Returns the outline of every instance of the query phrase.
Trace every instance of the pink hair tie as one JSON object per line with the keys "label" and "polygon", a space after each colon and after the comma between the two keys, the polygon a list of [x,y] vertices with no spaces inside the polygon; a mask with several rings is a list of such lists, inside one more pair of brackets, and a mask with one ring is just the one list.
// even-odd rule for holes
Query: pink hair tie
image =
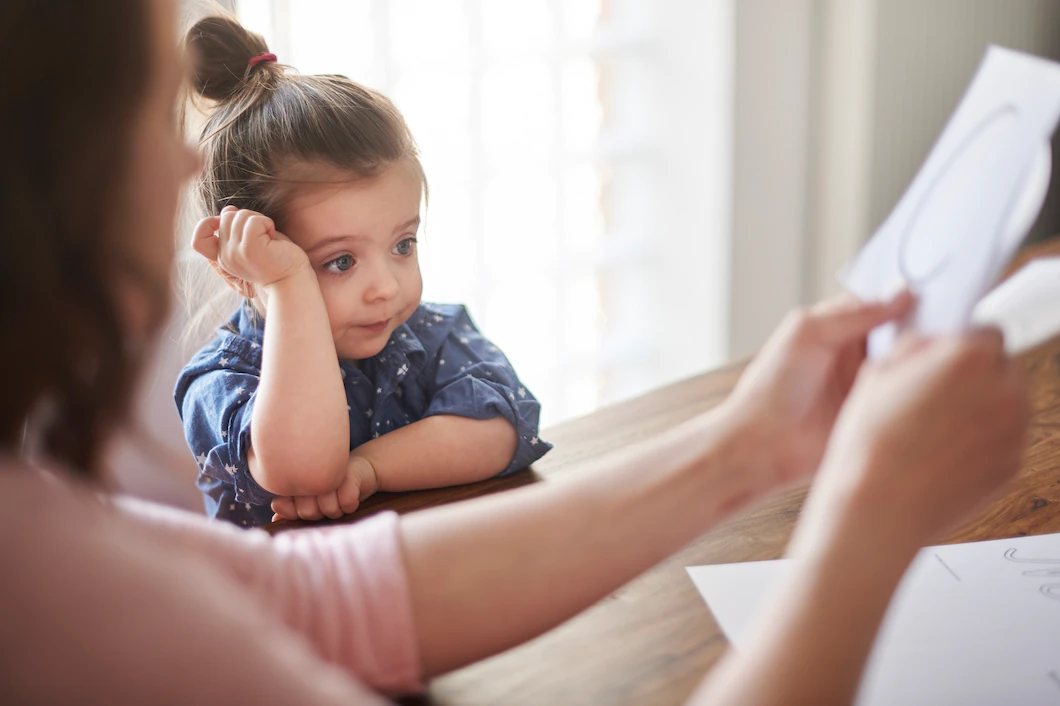
{"label": "pink hair tie", "polygon": [[266,61],[273,62],[277,61],[277,56],[273,53],[266,52],[253,57],[249,61],[249,67],[254,68],[259,64]]}

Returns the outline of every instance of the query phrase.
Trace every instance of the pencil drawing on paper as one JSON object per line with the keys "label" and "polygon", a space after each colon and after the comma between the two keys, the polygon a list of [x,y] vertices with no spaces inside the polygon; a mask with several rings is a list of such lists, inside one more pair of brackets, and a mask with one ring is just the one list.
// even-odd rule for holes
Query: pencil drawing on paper
{"label": "pencil drawing on paper", "polygon": [[[1052,565],[1053,568],[1032,569],[1023,571],[1021,575],[1033,578],[1060,577],[1060,559],[1025,558],[1016,556],[1017,550],[1010,547],[1004,554],[1004,558],[1010,562],[1026,564],[1047,565]],[[1060,581],[1043,583],[1038,590],[1042,595],[1053,600],[1060,601]]]}

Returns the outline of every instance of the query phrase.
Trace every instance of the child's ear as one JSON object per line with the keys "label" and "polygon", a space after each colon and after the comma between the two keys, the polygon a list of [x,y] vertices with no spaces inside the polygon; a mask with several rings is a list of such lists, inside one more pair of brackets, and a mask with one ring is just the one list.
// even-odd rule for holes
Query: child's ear
{"label": "child's ear", "polygon": [[219,265],[216,260],[208,260],[213,269],[217,272],[228,285],[243,297],[249,299],[253,299],[256,294],[255,289],[253,284],[230,274]]}

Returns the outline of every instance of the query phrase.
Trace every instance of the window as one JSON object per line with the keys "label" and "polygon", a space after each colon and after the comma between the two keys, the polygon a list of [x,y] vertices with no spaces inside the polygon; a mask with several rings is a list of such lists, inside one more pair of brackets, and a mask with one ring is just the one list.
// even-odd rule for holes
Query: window
{"label": "window", "polygon": [[[246,26],[262,34],[279,59],[305,73],[341,73],[387,94],[404,114],[420,146],[431,192],[420,249],[426,300],[466,303],[483,332],[505,351],[529,388],[542,400],[544,425],[580,414],[720,362],[724,349],[725,273],[727,160],[723,150],[707,156],[718,163],[708,168],[696,145],[726,142],[728,99],[711,102],[702,138],[666,139],[671,124],[663,113],[676,97],[700,92],[659,79],[672,55],[664,40],[681,16],[660,20],[656,2],[580,0],[236,0],[235,10]],[[695,52],[727,55],[726,42],[711,44],[709,32],[686,44]],[[725,96],[724,61],[717,80],[703,79],[712,97]],[[731,30],[724,22],[712,32],[725,38]]]}

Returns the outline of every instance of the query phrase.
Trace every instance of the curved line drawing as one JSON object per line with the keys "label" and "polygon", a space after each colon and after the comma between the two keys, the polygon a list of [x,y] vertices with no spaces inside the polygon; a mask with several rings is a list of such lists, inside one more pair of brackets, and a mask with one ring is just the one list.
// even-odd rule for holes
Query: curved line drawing
{"label": "curved line drawing", "polygon": [[1060,565],[1060,558],[1056,559],[1040,559],[1020,558],[1016,557],[1017,548],[1010,548],[1004,553],[1004,558],[1010,561],[1018,563],[1024,563],[1047,564]]}
{"label": "curved line drawing", "polygon": [[1045,584],[1040,587],[1040,592],[1046,597],[1053,600],[1060,601],[1060,583],[1052,583],[1048,584]]}
{"label": "curved line drawing", "polygon": [[[910,235],[918,221],[921,213],[935,190],[948,174],[954,165],[983,132],[1001,118],[1009,114],[1018,118],[1020,114],[1019,107],[1011,103],[1007,103],[988,115],[970,132],[966,135],[957,148],[949,156],[944,164],[934,176],[928,187],[923,191],[904,228],[898,242],[897,265],[900,275],[908,285],[919,285],[934,278],[949,265],[952,255],[947,255],[927,273],[918,277],[914,277],[907,263],[907,245],[910,241]],[[1013,207],[1010,202],[1008,212]]]}
{"label": "curved line drawing", "polygon": [[1035,577],[1047,577],[1060,576],[1060,568],[1055,568],[1053,569],[1048,569],[1030,570],[1022,572],[1022,576]]}

